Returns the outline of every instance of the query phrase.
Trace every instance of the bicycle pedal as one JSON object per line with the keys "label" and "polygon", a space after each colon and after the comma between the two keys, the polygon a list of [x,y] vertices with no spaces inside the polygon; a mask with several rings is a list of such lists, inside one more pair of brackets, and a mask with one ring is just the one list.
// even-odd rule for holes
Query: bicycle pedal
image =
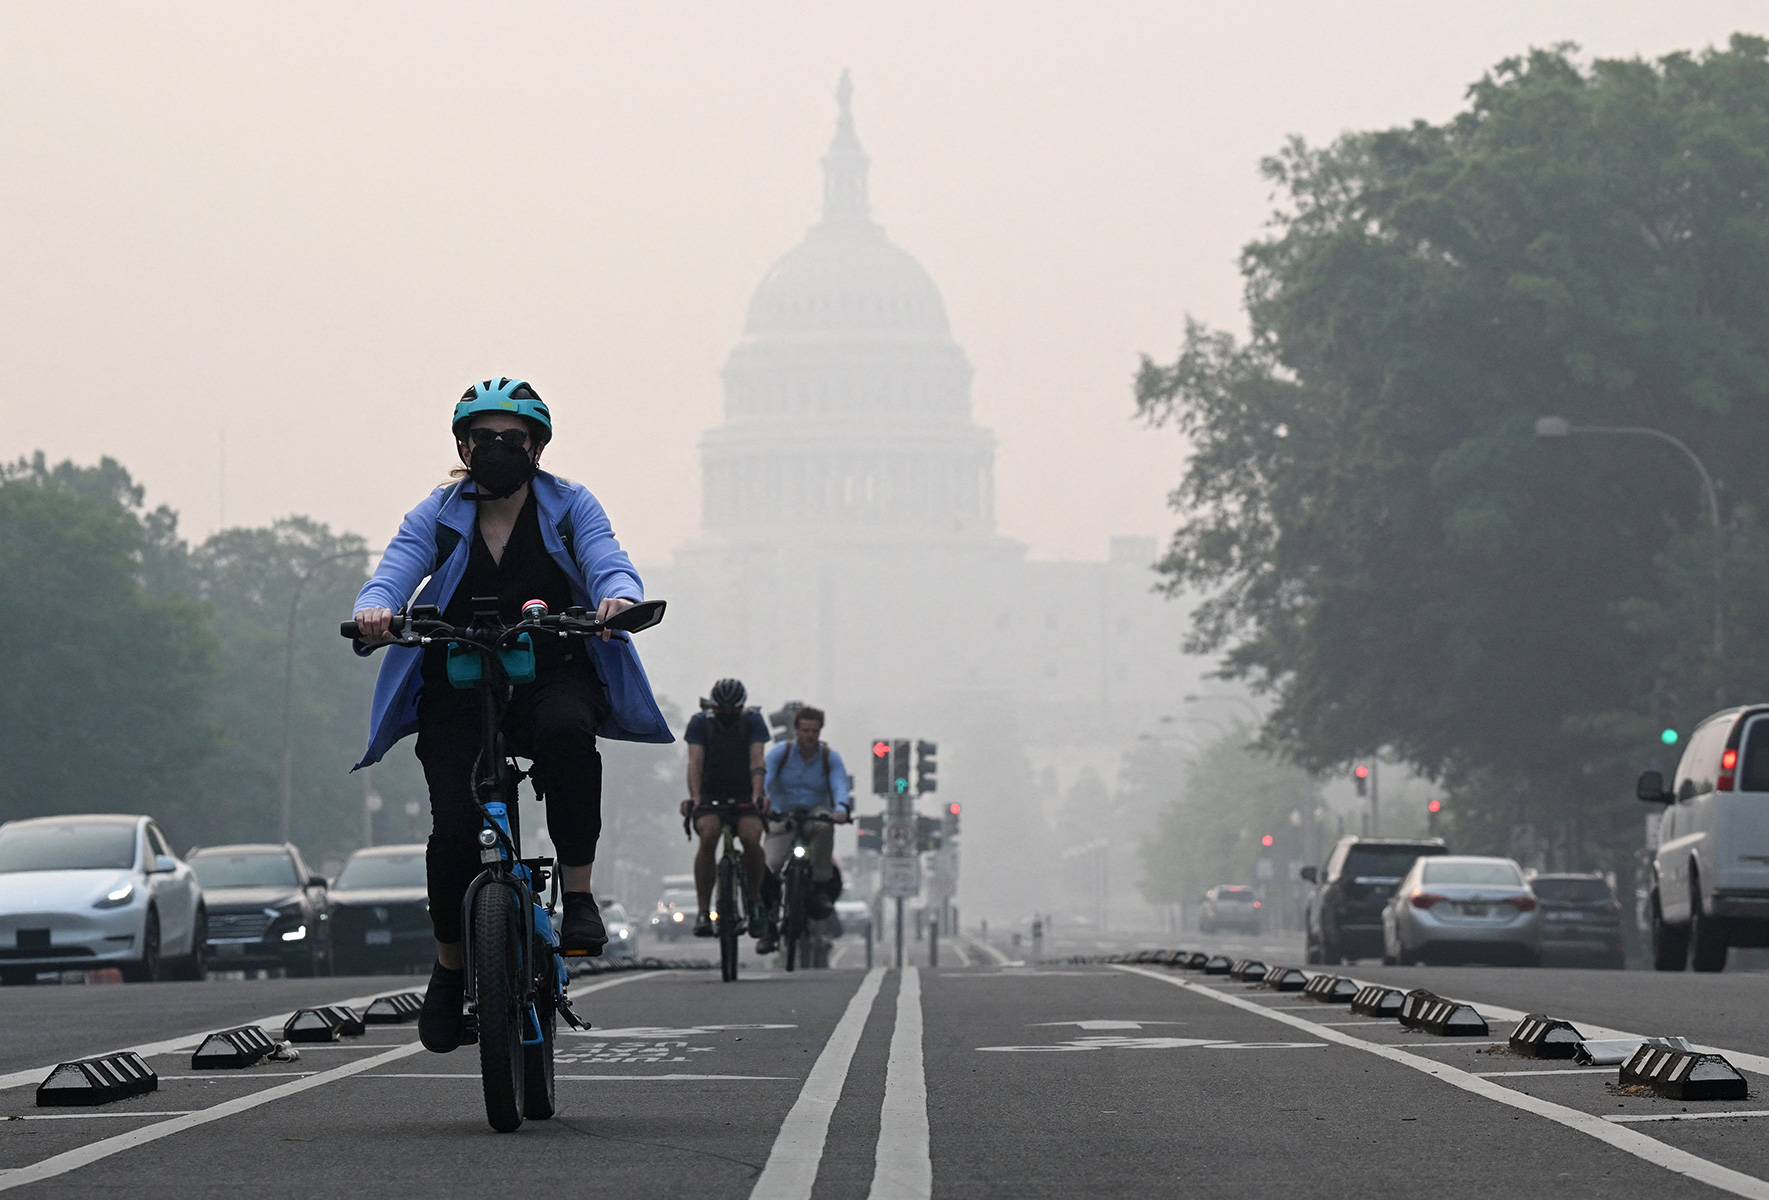
{"label": "bicycle pedal", "polygon": [[477,1045],[479,1040],[478,1033],[477,1013],[470,1011],[463,1014],[462,1028],[457,1045],[462,1046]]}

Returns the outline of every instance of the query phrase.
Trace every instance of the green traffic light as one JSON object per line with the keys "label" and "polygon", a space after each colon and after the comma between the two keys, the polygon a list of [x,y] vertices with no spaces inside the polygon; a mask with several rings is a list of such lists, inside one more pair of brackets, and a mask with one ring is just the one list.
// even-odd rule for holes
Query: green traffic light
{"label": "green traffic light", "polygon": [[1679,739],[1679,734],[1675,729],[1667,728],[1662,731],[1660,737],[1662,743],[1667,746],[1675,745]]}

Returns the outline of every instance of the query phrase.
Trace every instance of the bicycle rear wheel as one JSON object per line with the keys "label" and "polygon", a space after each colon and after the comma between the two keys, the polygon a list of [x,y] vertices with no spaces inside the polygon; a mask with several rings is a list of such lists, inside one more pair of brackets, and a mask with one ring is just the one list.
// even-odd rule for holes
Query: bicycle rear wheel
{"label": "bicycle rear wheel", "polygon": [[525,1048],[522,1044],[521,990],[518,961],[522,935],[511,889],[497,884],[487,884],[475,895],[473,905],[473,949],[478,1033],[483,1091],[488,1121],[497,1132],[512,1132],[522,1124],[527,1090],[525,1083]]}
{"label": "bicycle rear wheel", "polygon": [[738,957],[740,930],[736,896],[735,875],[737,869],[729,856],[720,859],[718,870],[718,881],[716,897],[717,931],[720,947],[721,980],[727,982],[735,981],[738,973]]}
{"label": "bicycle rear wheel", "polygon": [[533,944],[532,961],[535,980],[535,1007],[541,1038],[539,1045],[524,1045],[524,1063],[525,1117],[531,1120],[545,1120],[556,1114],[554,1053],[556,1022],[554,964],[551,948],[537,937]]}

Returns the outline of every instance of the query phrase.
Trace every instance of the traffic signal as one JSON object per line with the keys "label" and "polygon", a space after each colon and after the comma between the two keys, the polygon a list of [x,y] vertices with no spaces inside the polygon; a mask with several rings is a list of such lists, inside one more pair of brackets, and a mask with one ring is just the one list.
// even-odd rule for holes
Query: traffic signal
{"label": "traffic signal", "polygon": [[1442,807],[1441,800],[1433,799],[1427,803],[1428,817],[1428,828],[1431,833],[1435,834],[1437,830],[1439,815]]}
{"label": "traffic signal", "polygon": [[916,815],[917,848],[918,853],[939,850],[942,844],[942,818]]}
{"label": "traffic signal", "polygon": [[872,816],[861,816],[855,820],[859,851],[869,851],[875,853],[883,853],[883,828],[885,817],[881,814]]}
{"label": "traffic signal", "polygon": [[891,793],[891,747],[888,740],[876,739],[871,743],[872,767],[872,790],[874,794],[884,796]]}
{"label": "traffic signal", "polygon": [[1354,767],[1354,775],[1356,786],[1356,794],[1360,797],[1367,796],[1367,783],[1370,769],[1364,764],[1359,764]]}
{"label": "traffic signal", "polygon": [[889,793],[897,795],[908,795],[910,785],[911,745],[909,740],[895,740],[891,746],[891,771]]}
{"label": "traffic signal", "polygon": [[1660,742],[1666,746],[1675,746],[1679,740],[1679,732],[1673,728],[1665,728],[1660,735]]}
{"label": "traffic signal", "polygon": [[937,744],[926,741],[917,741],[916,746],[917,759],[916,766],[916,794],[925,794],[935,792],[937,788],[936,772],[937,768],[936,754]]}
{"label": "traffic signal", "polygon": [[790,740],[793,735],[792,725],[798,710],[804,707],[804,702],[794,700],[786,702],[780,709],[768,714],[769,724],[778,730],[772,737],[775,742]]}
{"label": "traffic signal", "polygon": [[1262,836],[1261,843],[1264,848],[1271,848],[1274,844],[1274,837],[1270,833]]}
{"label": "traffic signal", "polygon": [[958,835],[961,810],[961,804],[955,801],[946,805],[943,821],[943,834],[949,838]]}

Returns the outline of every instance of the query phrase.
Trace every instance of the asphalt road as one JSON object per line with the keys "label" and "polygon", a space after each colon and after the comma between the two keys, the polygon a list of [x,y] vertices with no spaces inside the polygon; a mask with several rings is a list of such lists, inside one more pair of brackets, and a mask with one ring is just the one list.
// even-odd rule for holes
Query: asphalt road
{"label": "asphalt road", "polygon": [[[831,970],[791,973],[753,966],[732,986],[705,970],[633,972],[577,980],[572,995],[596,1028],[559,1037],[559,1116],[500,1136],[485,1124],[474,1049],[436,1056],[417,1048],[412,1026],[371,1027],[364,1038],[303,1048],[300,1062],[193,1074],[188,1052],[204,1030],[275,1018],[301,1002],[359,1000],[412,982],[388,978],[0,988],[0,1191],[27,1196],[474,1196],[556,1186],[574,1195],[721,1197],[988,1197],[1278,1194],[1460,1197],[1769,1195],[1769,1105],[1760,1100],[1688,1104],[1616,1093],[1615,1073],[1495,1053],[1518,1012],[1542,1009],[1596,1027],[1639,1034],[1682,1034],[1732,1052],[1757,1090],[1769,1072],[1769,976],[1554,970],[1345,968],[1354,977],[1426,986],[1475,1003],[1490,1017],[1492,1040],[1440,1039],[1290,995],[1158,967],[1031,961],[1029,939],[947,939],[933,968],[926,943],[910,944],[911,970],[863,969],[864,948],[849,939]],[[56,1059],[141,1045],[161,1078],[156,1093],[94,1109],[36,1109],[32,1091]],[[1121,947],[1121,939],[1049,937],[1041,946],[1049,960]],[[1283,948],[1252,939],[1230,946],[1278,958]]]}

